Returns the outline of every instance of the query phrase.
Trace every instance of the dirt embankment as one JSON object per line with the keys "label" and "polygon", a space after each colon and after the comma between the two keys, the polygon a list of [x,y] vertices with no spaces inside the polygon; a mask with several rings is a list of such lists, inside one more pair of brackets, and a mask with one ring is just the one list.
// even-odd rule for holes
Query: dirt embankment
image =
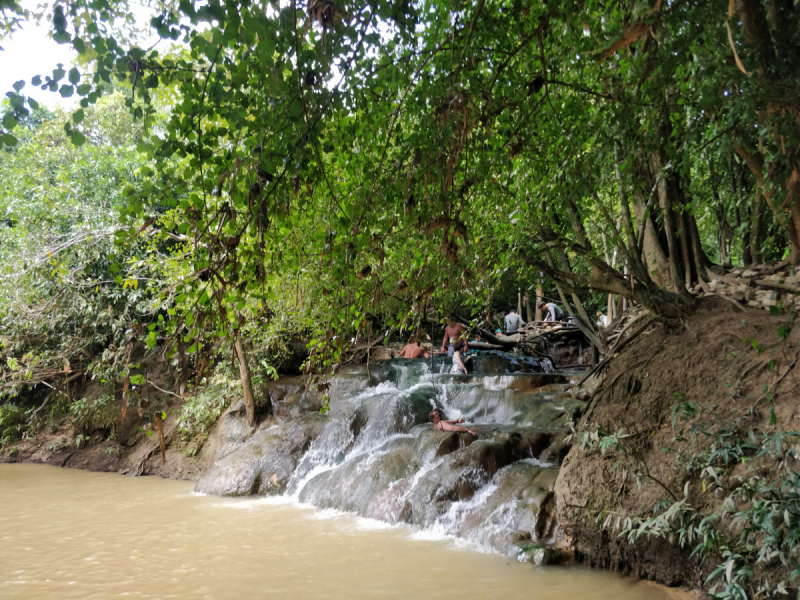
{"label": "dirt embankment", "polygon": [[[147,437],[145,432],[139,431],[139,427],[144,427],[149,421],[136,415],[127,419],[125,425],[119,427],[112,439],[103,431],[80,435],[69,423],[39,432],[35,438],[25,439],[11,444],[0,455],[0,463],[37,463],[102,472],[116,472],[131,476],[154,475],[172,479],[198,480],[206,468],[199,455],[189,457],[177,442],[175,427],[176,416],[171,410],[164,424],[166,439],[166,462],[162,465],[158,436]],[[176,405],[174,413],[181,408]]]}
{"label": "dirt embankment", "polygon": [[[640,536],[633,545],[622,532],[626,518],[652,518],[654,505],[662,501],[669,505],[684,498],[702,515],[718,510],[744,466],[718,467],[716,472],[731,486],[725,489],[706,484],[701,474],[687,466],[684,457],[707,452],[713,440],[701,433],[689,435],[690,426],[737,433],[800,430],[800,369],[797,365],[800,343],[797,327],[785,340],[779,340],[777,328],[787,325],[787,316],[771,316],[767,311],[748,308],[746,312],[722,299],[707,299],[680,329],[671,331],[660,327],[632,342],[609,364],[606,375],[587,403],[578,431],[622,435],[621,443],[602,452],[598,443],[582,448],[580,432],[563,465],[556,486],[558,518],[571,543],[587,563],[667,584],[699,588],[719,562],[719,556],[708,555],[704,562],[689,557],[697,542],[681,546],[661,536]],[[769,478],[778,465],[761,464],[759,475]],[[683,421],[681,405],[694,415]],[[747,413],[760,397],[757,415]]]}
{"label": "dirt embankment", "polygon": [[[183,406],[183,400],[173,395],[148,390],[147,399],[148,409],[140,414],[135,405],[128,406],[124,422],[121,422],[122,405],[121,392],[99,409],[93,404],[105,391],[93,382],[84,382],[72,391],[74,398],[85,398],[94,409],[82,418],[71,415],[61,416],[56,425],[51,420],[37,431],[36,436],[10,442],[0,453],[0,463],[37,463],[102,472],[116,472],[127,475],[156,475],[173,479],[197,480],[208,467],[201,457],[198,445],[185,445],[177,428],[177,420]],[[166,412],[166,419],[163,424],[166,445],[165,460],[163,464],[158,434],[153,432],[148,436],[147,431],[152,422],[153,412]],[[150,374],[151,379],[163,389],[172,387],[172,377],[166,365],[161,365]]]}

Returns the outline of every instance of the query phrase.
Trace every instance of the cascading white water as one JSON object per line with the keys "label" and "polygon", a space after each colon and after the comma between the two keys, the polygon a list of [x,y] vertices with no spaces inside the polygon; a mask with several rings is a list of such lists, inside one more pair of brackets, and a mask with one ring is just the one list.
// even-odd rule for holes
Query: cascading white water
{"label": "cascading white water", "polygon": [[[433,534],[462,537],[479,548],[491,548],[514,556],[524,545],[552,543],[555,527],[541,524],[552,517],[552,487],[558,467],[547,466],[547,461],[558,461],[565,423],[579,403],[567,393],[568,378],[559,374],[547,374],[515,357],[496,355],[476,360],[477,365],[506,371],[459,376],[448,375],[450,359],[388,361],[372,365],[370,370],[354,368],[332,380],[330,392],[331,411],[325,422],[311,414],[300,425],[291,420],[277,426],[277,437],[254,436],[240,450],[219,458],[217,464],[198,485],[199,492],[229,494],[282,492],[304,503],[356,513],[392,523],[409,523]],[[427,415],[436,406],[450,419],[464,417],[479,433],[479,440],[470,435],[433,431]],[[262,458],[280,454],[283,461]]]}

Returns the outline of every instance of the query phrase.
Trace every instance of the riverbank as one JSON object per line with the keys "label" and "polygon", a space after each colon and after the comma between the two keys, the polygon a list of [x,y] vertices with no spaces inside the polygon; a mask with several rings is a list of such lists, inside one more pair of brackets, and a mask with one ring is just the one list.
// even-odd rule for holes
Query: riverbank
{"label": "riverbank", "polygon": [[[700,536],[699,521],[719,511],[738,484],[752,475],[743,464],[757,452],[747,448],[729,464],[709,453],[716,438],[699,433],[712,413],[716,435],[765,435],[796,429],[797,403],[792,398],[797,331],[780,339],[779,329],[787,324],[786,317],[750,309],[745,313],[727,301],[705,299],[683,328],[671,332],[655,324],[610,361],[601,379],[576,390],[577,378],[552,389],[552,409],[538,409],[534,419],[560,419],[561,426],[578,425],[567,443],[549,433],[533,457],[564,466],[551,472],[534,465],[503,471],[496,483],[490,474],[516,460],[516,438],[488,429],[481,435],[491,437],[491,452],[455,452],[473,457],[462,465],[456,457],[429,491],[449,489],[455,499],[476,512],[469,528],[479,527],[482,517],[475,492],[485,483],[508,485],[508,481],[528,477],[536,498],[536,518],[561,532],[561,547],[569,548],[585,563],[665,584],[698,589],[723,558],[719,545],[691,558],[697,542],[680,544],[670,529],[690,524]],[[277,417],[262,423],[255,432],[246,427],[243,407],[237,403],[220,419],[202,450],[187,446],[175,432],[178,403],[173,403],[165,421],[166,461],[162,467],[156,436],[148,437],[134,415],[115,441],[96,433],[78,448],[68,426],[22,442],[1,457],[3,462],[39,462],[75,468],[196,480],[216,469],[202,491],[224,494],[283,494],[298,478],[300,460],[326,428],[327,418],[320,415],[321,393],[303,391],[301,378],[283,378],[269,386]],[[351,483],[363,469],[378,468],[377,479],[366,478],[360,488],[320,481],[306,490],[305,501],[397,522],[416,522],[412,511],[423,509],[422,496],[405,495],[411,507],[382,515],[370,508],[385,486],[399,488],[391,481],[427,453],[426,434],[413,443],[398,440],[393,451],[376,465],[355,461],[343,472]],[[475,418],[497,422],[505,395],[491,392],[492,384],[466,405],[456,385],[452,399]],[[375,416],[356,410],[331,439],[347,453]],[[462,467],[484,469],[490,476],[485,482],[468,484],[458,473]],[[759,476],[773,482],[777,475],[768,456],[758,458]],[[665,510],[678,504],[682,511],[672,522],[653,527]],[[339,381],[350,381],[351,396],[364,388],[363,380],[343,372]],[[782,570],[773,566],[759,570],[759,575],[781,582]],[[421,396],[419,412],[407,425],[426,421],[427,400]],[[387,389],[376,405],[384,406],[398,392]],[[723,517],[718,533],[736,542]],[[441,452],[452,453],[466,442],[455,435],[455,445]],[[632,544],[630,531],[641,527],[645,533]],[[573,409],[564,410],[564,400],[577,395]],[[416,525],[440,519],[435,511]],[[342,407],[333,406],[332,418],[345,414]],[[750,409],[763,392],[760,411]],[[524,534],[516,543],[525,545]]]}
{"label": "riverbank", "polygon": [[[574,444],[563,465],[556,487],[558,518],[570,543],[586,563],[674,586],[703,587],[706,579],[722,565],[722,572],[711,578],[725,588],[744,567],[755,572],[746,582],[764,582],[774,590],[781,584],[791,590],[787,570],[780,560],[756,560],[759,550],[766,544],[782,545],[764,528],[758,528],[750,509],[762,501],[759,491],[747,495],[748,486],[762,487],[766,494],[774,486],[774,502],[780,521],[787,519],[783,534],[788,537],[795,526],[790,508],[781,504],[781,484],[797,470],[797,459],[777,443],[795,444],[800,414],[797,361],[800,344],[797,327],[790,333],[789,317],[750,308],[746,312],[720,299],[704,301],[680,329],[670,331],[658,326],[624,349],[609,365],[607,373],[591,395],[579,427],[583,442]],[[730,564],[726,552],[733,552],[742,557]],[[751,539],[745,544],[739,536],[746,530]]]}

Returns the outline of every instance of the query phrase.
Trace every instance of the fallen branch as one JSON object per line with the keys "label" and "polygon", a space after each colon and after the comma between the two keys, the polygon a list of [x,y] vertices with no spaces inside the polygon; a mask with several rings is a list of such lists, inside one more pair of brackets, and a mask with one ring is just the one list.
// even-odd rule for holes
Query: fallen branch
{"label": "fallen branch", "polygon": [[83,371],[79,371],[65,379],[64,384],[69,383],[83,376],[84,375]]}
{"label": "fallen branch", "polygon": [[793,287],[787,284],[785,284],[768,280],[758,279],[760,280],[754,280],[755,284],[760,286],[767,287],[789,292],[791,293],[800,294],[800,288]]}
{"label": "fallen branch", "polygon": [[53,396],[49,395],[45,398],[45,399],[41,406],[36,409],[29,417],[29,421],[32,420],[35,415],[40,411],[48,404],[50,399]]}
{"label": "fallen branch", "polygon": [[652,317],[649,317],[642,327],[635,331],[627,338],[618,343],[617,346],[611,349],[609,355],[604,359],[578,383],[578,388],[591,376],[601,372],[615,356],[618,353],[633,340],[646,330],[652,323]]}
{"label": "fallen branch", "polygon": [[748,312],[738,301],[733,298],[724,295],[718,294],[717,295],[717,296],[731,303],[743,312],[747,313]]}
{"label": "fallen branch", "polygon": [[165,394],[167,394],[173,396],[182,400],[184,400],[183,396],[174,393],[163,389],[158,386],[150,380],[146,380],[146,382],[157,390]]}

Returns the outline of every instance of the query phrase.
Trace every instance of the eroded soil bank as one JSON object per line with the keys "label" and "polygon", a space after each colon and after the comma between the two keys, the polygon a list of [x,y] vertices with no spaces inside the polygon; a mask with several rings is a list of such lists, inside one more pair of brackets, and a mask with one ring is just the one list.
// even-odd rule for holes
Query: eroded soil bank
{"label": "eroded soil bank", "polygon": [[[788,318],[748,307],[747,312],[721,299],[707,299],[680,329],[670,331],[660,326],[628,345],[610,364],[605,375],[590,396],[578,430],[587,435],[583,449],[577,441],[564,461],[556,486],[557,514],[561,526],[577,554],[590,565],[613,569],[672,586],[680,585],[701,588],[708,575],[726,558],[711,550],[702,561],[699,553],[690,558],[699,540],[685,540],[681,548],[679,535],[640,535],[633,545],[624,531],[654,516],[654,506],[663,501],[661,511],[682,501],[687,522],[698,524],[703,517],[720,510],[726,499],[753,476],[770,483],[784,466],[770,456],[756,457],[763,436],[798,430],[799,407],[798,328],[787,334]],[[781,581],[787,575],[780,561],[755,564],[753,580]],[[740,529],[732,531],[720,522],[718,530],[731,544],[738,540]],[[737,454],[736,438],[746,438],[754,447]],[[729,512],[746,509],[750,506],[737,500]],[[681,517],[680,511],[672,520],[675,526]],[[605,453],[599,442],[605,438]]]}

